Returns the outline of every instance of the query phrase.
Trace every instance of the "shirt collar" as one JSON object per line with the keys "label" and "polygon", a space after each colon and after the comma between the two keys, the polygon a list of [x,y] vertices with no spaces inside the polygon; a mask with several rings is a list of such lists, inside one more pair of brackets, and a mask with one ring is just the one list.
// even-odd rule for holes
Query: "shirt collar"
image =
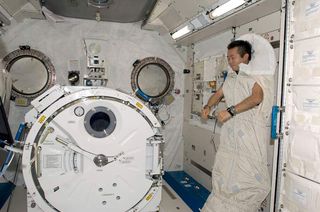
{"label": "shirt collar", "polygon": [[237,75],[242,76],[248,76],[248,74],[240,69],[238,73],[238,74],[230,68],[228,72],[228,76],[229,75],[233,77],[236,77]]}

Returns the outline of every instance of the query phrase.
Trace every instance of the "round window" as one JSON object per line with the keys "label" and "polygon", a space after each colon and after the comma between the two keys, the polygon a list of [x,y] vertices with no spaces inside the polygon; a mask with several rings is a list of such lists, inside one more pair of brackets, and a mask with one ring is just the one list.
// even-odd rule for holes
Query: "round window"
{"label": "round window", "polygon": [[50,87],[54,84],[55,80],[55,70],[53,65],[48,57],[42,53],[36,50],[30,49],[30,46],[21,46],[19,50],[16,50],[10,53],[3,59],[4,67],[11,74],[13,83],[12,90],[12,97],[23,97],[31,100],[46,91]]}
{"label": "round window", "polygon": [[[160,102],[163,98],[171,92],[174,86],[174,72],[168,63],[163,60],[159,58],[153,57],[147,57],[142,60],[138,60],[133,64],[134,68],[131,75],[131,84],[133,91],[137,92],[137,91],[141,92],[146,96],[151,99],[150,102],[155,103]],[[141,99],[145,101],[147,99],[143,98]]]}

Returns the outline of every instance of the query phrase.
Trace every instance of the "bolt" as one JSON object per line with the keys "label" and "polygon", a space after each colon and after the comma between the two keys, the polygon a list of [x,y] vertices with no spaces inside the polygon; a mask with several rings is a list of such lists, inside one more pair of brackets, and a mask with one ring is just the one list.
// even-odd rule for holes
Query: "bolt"
{"label": "bolt", "polygon": [[35,208],[36,207],[36,203],[34,202],[31,203],[31,208]]}

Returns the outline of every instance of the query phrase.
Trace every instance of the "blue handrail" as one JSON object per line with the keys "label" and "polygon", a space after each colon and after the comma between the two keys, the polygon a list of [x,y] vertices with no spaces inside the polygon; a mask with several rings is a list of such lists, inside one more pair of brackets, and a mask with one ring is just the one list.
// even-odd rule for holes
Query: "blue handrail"
{"label": "blue handrail", "polygon": [[279,107],[280,106],[273,106],[272,109],[271,130],[271,137],[272,139],[276,139],[278,138],[277,129],[278,114],[280,110]]}

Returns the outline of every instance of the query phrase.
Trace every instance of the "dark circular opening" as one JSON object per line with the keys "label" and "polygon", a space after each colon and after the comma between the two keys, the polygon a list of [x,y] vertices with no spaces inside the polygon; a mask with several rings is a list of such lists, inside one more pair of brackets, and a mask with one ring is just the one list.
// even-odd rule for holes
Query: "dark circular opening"
{"label": "dark circular opening", "polygon": [[104,131],[105,130],[109,127],[110,123],[110,119],[109,115],[103,112],[97,112],[92,115],[90,119],[90,125],[92,129],[98,132]]}

